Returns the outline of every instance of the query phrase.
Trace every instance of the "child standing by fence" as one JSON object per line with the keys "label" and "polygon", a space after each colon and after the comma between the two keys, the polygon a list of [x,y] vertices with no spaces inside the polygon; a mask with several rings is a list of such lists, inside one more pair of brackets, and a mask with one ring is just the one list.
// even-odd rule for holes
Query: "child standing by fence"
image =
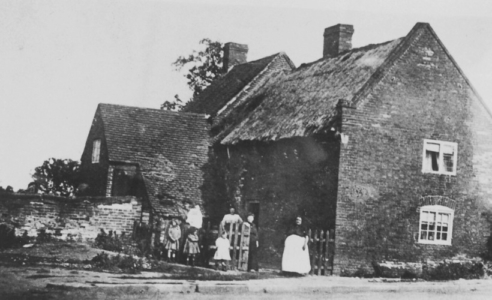
{"label": "child standing by fence", "polygon": [[227,238],[227,234],[224,230],[219,238],[218,237],[215,243],[217,248],[215,253],[214,260],[216,260],[216,269],[218,266],[219,263],[223,271],[227,271],[227,261],[231,261],[230,252],[230,243],[228,239]]}
{"label": "child standing by fence", "polygon": [[196,255],[200,253],[199,245],[198,240],[199,242],[198,234],[197,236],[198,229],[194,227],[191,227],[190,231],[186,239],[183,252],[186,256],[186,264],[190,264],[190,262],[192,266],[195,266],[195,259]]}

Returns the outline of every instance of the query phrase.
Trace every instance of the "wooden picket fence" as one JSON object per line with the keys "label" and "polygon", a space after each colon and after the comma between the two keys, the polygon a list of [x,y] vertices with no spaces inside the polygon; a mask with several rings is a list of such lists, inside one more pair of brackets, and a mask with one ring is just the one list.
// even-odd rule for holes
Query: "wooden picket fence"
{"label": "wooden picket fence", "polygon": [[334,237],[333,231],[313,230],[309,229],[308,233],[309,241],[309,245],[311,264],[311,268],[310,275],[316,275],[320,276],[322,275],[327,276],[332,274],[333,270],[334,242],[333,235]]}

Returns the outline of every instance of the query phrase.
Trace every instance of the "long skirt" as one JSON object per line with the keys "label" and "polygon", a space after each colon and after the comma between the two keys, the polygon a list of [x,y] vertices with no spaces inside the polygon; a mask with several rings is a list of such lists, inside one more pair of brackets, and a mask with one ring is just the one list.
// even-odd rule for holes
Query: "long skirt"
{"label": "long skirt", "polygon": [[307,244],[305,250],[302,249],[305,241],[305,237],[301,237],[297,235],[289,235],[285,241],[285,246],[282,258],[282,271],[289,272],[293,272],[301,274],[307,274],[311,270],[308,247]]}
{"label": "long skirt", "polygon": [[254,242],[250,242],[249,246],[248,265],[248,271],[250,270],[254,270],[259,271],[259,268],[257,256],[258,248],[256,244],[256,241],[252,241]]}

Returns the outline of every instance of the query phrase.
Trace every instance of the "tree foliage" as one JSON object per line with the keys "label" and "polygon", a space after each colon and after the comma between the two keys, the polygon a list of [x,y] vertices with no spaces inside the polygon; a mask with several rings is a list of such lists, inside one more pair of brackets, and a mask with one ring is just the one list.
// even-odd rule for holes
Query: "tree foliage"
{"label": "tree foliage", "polygon": [[[222,75],[223,53],[223,44],[218,41],[213,41],[207,38],[205,38],[198,42],[206,48],[202,51],[197,51],[195,50],[187,56],[179,56],[172,65],[174,66],[176,71],[180,71],[184,68],[189,68],[184,76],[187,78],[187,86],[193,91],[193,95],[191,101],[199,95],[205,88]],[[184,106],[184,102],[177,94],[174,101],[166,101],[161,105],[161,109],[172,110],[180,110]]]}
{"label": "tree foliage", "polygon": [[35,172],[32,176],[37,189],[43,193],[48,194],[64,196],[73,196],[80,180],[79,163],[80,162],[69,159],[61,159],[51,158],[43,162],[41,166],[35,168]]}
{"label": "tree foliage", "polygon": [[166,101],[162,104],[161,105],[161,109],[164,110],[178,111],[182,109],[184,105],[183,106],[183,101],[178,97],[180,96],[176,94],[174,97],[176,99],[173,101]]}

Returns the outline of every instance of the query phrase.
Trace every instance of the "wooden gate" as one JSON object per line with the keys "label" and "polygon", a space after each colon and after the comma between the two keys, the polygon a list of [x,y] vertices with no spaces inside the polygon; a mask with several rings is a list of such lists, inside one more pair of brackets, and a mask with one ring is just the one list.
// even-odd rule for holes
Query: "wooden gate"
{"label": "wooden gate", "polygon": [[[227,237],[230,243],[230,249],[231,261],[230,265],[232,269],[235,269],[243,271],[247,271],[248,263],[249,250],[250,230],[250,225],[245,222],[240,224],[236,223],[230,224],[229,229],[227,232]],[[216,249],[215,240],[211,240],[208,247],[210,254],[214,253]],[[210,226],[208,223],[205,232],[206,236],[211,236],[210,231]],[[217,233],[217,237],[221,235],[222,228],[220,225]]]}
{"label": "wooden gate", "polygon": [[334,244],[333,234],[333,230],[329,231],[317,230],[313,230],[309,229],[308,233],[309,241],[309,247],[311,263],[311,268],[310,275],[322,275],[327,276],[332,274],[333,270]]}

